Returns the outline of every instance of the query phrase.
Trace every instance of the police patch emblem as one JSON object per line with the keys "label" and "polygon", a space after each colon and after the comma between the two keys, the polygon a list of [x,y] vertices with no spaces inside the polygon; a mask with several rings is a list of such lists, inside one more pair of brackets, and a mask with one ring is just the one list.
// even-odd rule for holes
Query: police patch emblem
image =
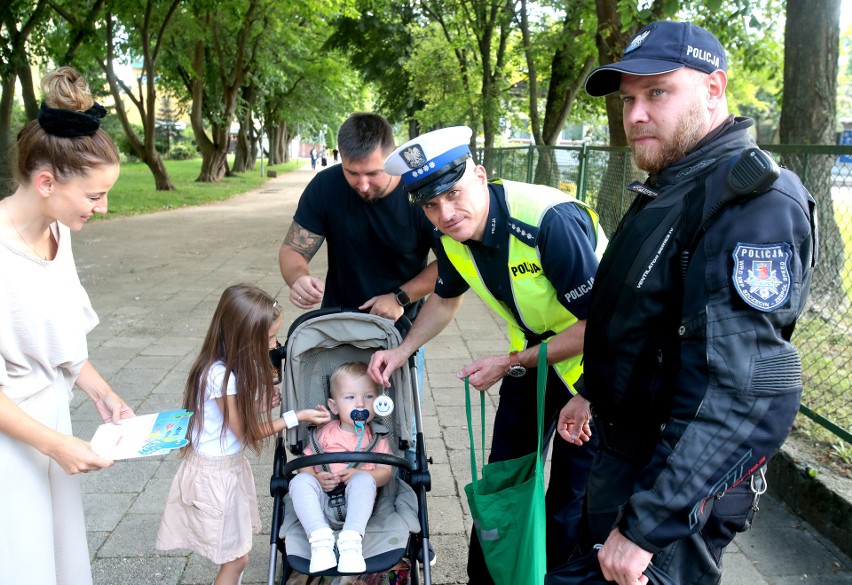
{"label": "police patch emblem", "polygon": [[789,298],[792,280],[791,267],[792,254],[790,245],[786,243],[768,244],[763,245],[738,243],[733,253],[735,263],[732,277],[732,281],[738,294],[747,304],[760,311],[771,312],[784,304]]}
{"label": "police patch emblem", "polygon": [[417,144],[415,144],[400,152],[400,154],[410,169],[415,169],[423,166],[427,160],[422,148]]}

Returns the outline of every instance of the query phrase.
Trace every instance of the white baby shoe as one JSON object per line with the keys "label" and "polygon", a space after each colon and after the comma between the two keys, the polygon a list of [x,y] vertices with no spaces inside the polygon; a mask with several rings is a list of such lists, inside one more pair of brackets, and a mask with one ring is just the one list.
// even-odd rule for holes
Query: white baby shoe
{"label": "white baby shoe", "polygon": [[309,541],[311,545],[311,557],[309,571],[312,574],[324,571],[333,568],[338,563],[334,553],[334,538],[332,530],[328,527],[315,530],[310,534]]}
{"label": "white baby shoe", "polygon": [[344,530],[339,533],[337,541],[337,545],[339,556],[337,567],[338,572],[349,574],[358,574],[366,572],[366,566],[362,551],[362,535],[356,531],[350,530]]}

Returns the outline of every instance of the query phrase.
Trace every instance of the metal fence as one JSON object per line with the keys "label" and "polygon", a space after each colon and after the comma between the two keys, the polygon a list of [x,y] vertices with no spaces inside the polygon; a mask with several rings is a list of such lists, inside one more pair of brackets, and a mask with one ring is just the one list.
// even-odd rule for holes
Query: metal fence
{"label": "metal fence", "polygon": [[[804,389],[801,413],[831,433],[828,442],[840,437],[848,446],[834,445],[847,458],[852,450],[852,409],[849,402],[852,395],[852,259],[852,146],[763,145],[780,163],[798,174],[818,203],[820,243],[818,267],[815,272],[808,306],[799,323],[792,339],[801,352],[803,363]],[[530,146],[480,150],[477,154],[479,162],[485,165],[488,176],[553,186],[571,194],[596,208],[607,233],[611,233],[633,198],[625,188],[632,180],[643,180],[646,174],[636,168],[627,148],[583,145],[544,147]]]}

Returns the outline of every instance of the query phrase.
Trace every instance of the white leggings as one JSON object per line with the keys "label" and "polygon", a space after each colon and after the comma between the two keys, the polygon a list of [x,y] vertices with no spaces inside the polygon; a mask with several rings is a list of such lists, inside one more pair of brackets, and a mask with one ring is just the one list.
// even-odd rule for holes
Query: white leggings
{"label": "white leggings", "polygon": [[[289,485],[289,492],[297,516],[308,536],[316,530],[330,527],[324,511],[325,501],[329,496],[323,491],[319,482],[311,473],[298,473]],[[342,530],[354,530],[363,535],[373,510],[377,492],[376,484],[372,475],[366,472],[357,472],[351,478],[345,489],[346,509],[346,517]]]}
{"label": "white leggings", "polygon": [[[28,445],[0,432],[0,559],[0,583],[20,585],[88,585],[92,583],[89,553],[87,543],[79,476],[68,475],[56,462]],[[34,418],[64,434],[71,434],[71,428],[67,389],[59,382],[53,387],[46,388],[17,404]]]}

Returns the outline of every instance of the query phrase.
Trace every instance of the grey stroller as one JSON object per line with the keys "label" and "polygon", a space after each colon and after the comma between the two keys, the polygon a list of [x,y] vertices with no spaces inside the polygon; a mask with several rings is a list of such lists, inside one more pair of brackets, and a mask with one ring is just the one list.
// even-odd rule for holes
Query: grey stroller
{"label": "grey stroller", "polygon": [[[390,465],[395,468],[394,479],[380,491],[363,539],[363,550],[368,574],[381,573],[393,568],[404,558],[410,566],[409,581],[419,585],[421,567],[425,585],[431,584],[430,564],[421,560],[429,558],[426,493],[431,487],[423,434],[415,363],[413,358],[391,376],[391,387],[386,392],[396,406],[389,417],[376,416],[372,423],[374,429],[387,434],[394,455],[368,452],[311,454],[288,460],[287,452],[300,456],[308,442],[308,433],[304,425],[280,433],[277,437],[270,490],[274,499],[272,521],[268,585],[275,584],[279,552],[284,563],[280,584],[285,584],[293,571],[308,576],[310,561],[310,543],[294,512],[289,496],[289,483],[299,468],[342,462],[369,462]],[[350,361],[368,361],[374,351],[398,347],[410,324],[393,323],[373,315],[336,309],[322,309],[304,314],[289,329],[284,349],[282,376],[282,412],[314,407],[327,401],[329,376],[337,366]],[[417,470],[404,456],[412,441],[412,425],[415,429]],[[319,574],[325,576],[339,575],[334,568]]]}

